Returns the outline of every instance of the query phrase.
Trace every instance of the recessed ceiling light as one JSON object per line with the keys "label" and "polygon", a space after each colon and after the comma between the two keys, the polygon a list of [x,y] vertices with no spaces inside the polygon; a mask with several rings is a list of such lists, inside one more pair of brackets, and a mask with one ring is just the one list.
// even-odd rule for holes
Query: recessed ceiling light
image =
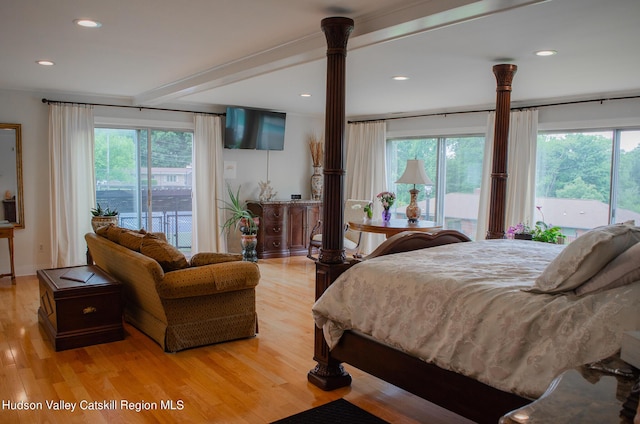
{"label": "recessed ceiling light", "polygon": [[299,95],[302,97],[312,97],[312,94],[308,93],[303,93]]}
{"label": "recessed ceiling light", "polygon": [[77,19],[73,22],[77,25],[88,28],[98,28],[102,26],[100,22],[88,19]]}
{"label": "recessed ceiling light", "polygon": [[37,64],[45,66],[52,66],[56,64],[52,61],[48,60],[39,60],[35,62],[37,63]]}
{"label": "recessed ceiling light", "polygon": [[409,79],[410,78],[406,76],[402,76],[400,75],[398,76],[393,76],[392,79],[398,81],[404,81]]}
{"label": "recessed ceiling light", "polygon": [[557,51],[553,50],[539,50],[541,51],[537,51],[534,53],[538,56],[549,56],[556,55],[557,53]]}

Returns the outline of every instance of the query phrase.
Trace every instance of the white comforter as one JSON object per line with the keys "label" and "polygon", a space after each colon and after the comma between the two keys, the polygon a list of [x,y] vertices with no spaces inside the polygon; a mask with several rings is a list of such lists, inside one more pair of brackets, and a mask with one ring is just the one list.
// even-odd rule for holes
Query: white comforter
{"label": "white comforter", "polygon": [[331,349],[337,344],[344,330],[353,329],[441,367],[469,376],[499,389],[531,398],[538,398],[558,374],[566,369],[608,357],[619,351],[622,334],[625,330],[640,329],[640,284],[636,283],[596,294],[578,297],[573,294],[534,294],[520,290],[532,286],[535,279],[559,252],[562,246],[528,241],[506,240],[487,240],[476,242],[459,243],[376,258],[362,262],[341,275],[313,306],[313,314],[317,326],[323,328],[326,341]]}

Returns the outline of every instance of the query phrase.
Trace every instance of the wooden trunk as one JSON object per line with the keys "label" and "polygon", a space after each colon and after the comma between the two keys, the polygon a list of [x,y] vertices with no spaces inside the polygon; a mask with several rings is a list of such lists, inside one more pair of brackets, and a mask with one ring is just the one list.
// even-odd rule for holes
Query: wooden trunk
{"label": "wooden trunk", "polygon": [[[120,340],[124,339],[122,316],[121,284],[99,268],[99,266],[86,266],[40,270],[36,271],[39,281],[40,305],[38,312],[39,321],[57,351]],[[74,274],[79,275],[84,272],[94,273],[86,282],[70,280],[62,277]]]}

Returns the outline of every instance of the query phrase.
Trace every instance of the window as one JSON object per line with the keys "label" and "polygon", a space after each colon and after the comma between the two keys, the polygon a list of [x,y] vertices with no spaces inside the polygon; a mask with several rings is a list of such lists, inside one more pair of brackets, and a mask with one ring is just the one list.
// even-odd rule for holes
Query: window
{"label": "window", "polygon": [[616,133],[616,140],[619,147],[617,150],[617,162],[619,165],[617,171],[614,175],[615,189],[612,204],[612,222],[623,222],[635,219],[636,225],[640,225],[640,130],[618,130]]}
{"label": "window", "polygon": [[560,226],[570,241],[591,228],[615,222],[621,222],[629,220],[640,221],[640,130],[609,130],[592,132],[539,133],[537,143],[536,204],[540,212],[535,221],[542,220],[549,224]]}
{"label": "window", "polygon": [[388,187],[398,195],[393,211],[395,218],[405,218],[405,209],[410,200],[409,185],[394,183],[403,173],[408,159],[424,159],[426,173],[433,182],[433,187],[419,187],[418,204],[422,210],[423,215],[422,219],[438,222],[446,228],[458,230],[471,238],[475,238],[479,201],[479,192],[481,184],[484,149],[484,136],[416,138],[389,139],[387,143],[388,179]]}
{"label": "window", "polygon": [[143,228],[148,231],[164,232],[169,242],[188,254],[191,248],[192,212],[191,190],[192,186],[192,154],[193,136],[192,132],[151,129],[147,128],[133,129],[95,128],[95,157],[96,199],[104,207],[116,208],[119,212],[120,225],[125,228],[138,229]]}

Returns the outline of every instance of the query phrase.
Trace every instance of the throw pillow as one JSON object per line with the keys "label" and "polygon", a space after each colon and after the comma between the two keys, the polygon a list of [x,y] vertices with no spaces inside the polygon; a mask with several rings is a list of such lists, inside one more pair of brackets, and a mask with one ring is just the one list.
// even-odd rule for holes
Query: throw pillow
{"label": "throw pillow", "polygon": [[122,229],[119,240],[119,244],[129,249],[139,252],[141,251],[142,240],[143,240],[145,234],[138,231],[130,230],[126,229]]}
{"label": "throw pillow", "polygon": [[640,240],[640,228],[626,224],[617,224],[596,228],[587,232],[568,245],[547,267],[536,280],[533,287],[527,291],[538,293],[557,293],[572,290],[581,285],[603,268],[606,264]]}
{"label": "throw pillow", "polygon": [[119,243],[120,239],[120,235],[123,229],[111,223],[104,226],[99,227],[95,232],[99,235],[106,238],[111,241],[115,243]]}
{"label": "throw pillow", "polygon": [[96,229],[95,232],[98,235],[107,238],[107,232],[110,227],[113,227],[113,224],[107,224],[109,225],[102,226]]}
{"label": "throw pillow", "polygon": [[636,281],[640,282],[640,243],[636,243],[610,262],[599,272],[585,283],[575,289],[575,293],[580,296],[591,293],[595,293],[629,284]]}
{"label": "throw pillow", "polygon": [[157,261],[165,272],[186,268],[189,266],[187,259],[182,252],[170,244],[154,235],[148,233],[143,236],[140,252],[145,255]]}

